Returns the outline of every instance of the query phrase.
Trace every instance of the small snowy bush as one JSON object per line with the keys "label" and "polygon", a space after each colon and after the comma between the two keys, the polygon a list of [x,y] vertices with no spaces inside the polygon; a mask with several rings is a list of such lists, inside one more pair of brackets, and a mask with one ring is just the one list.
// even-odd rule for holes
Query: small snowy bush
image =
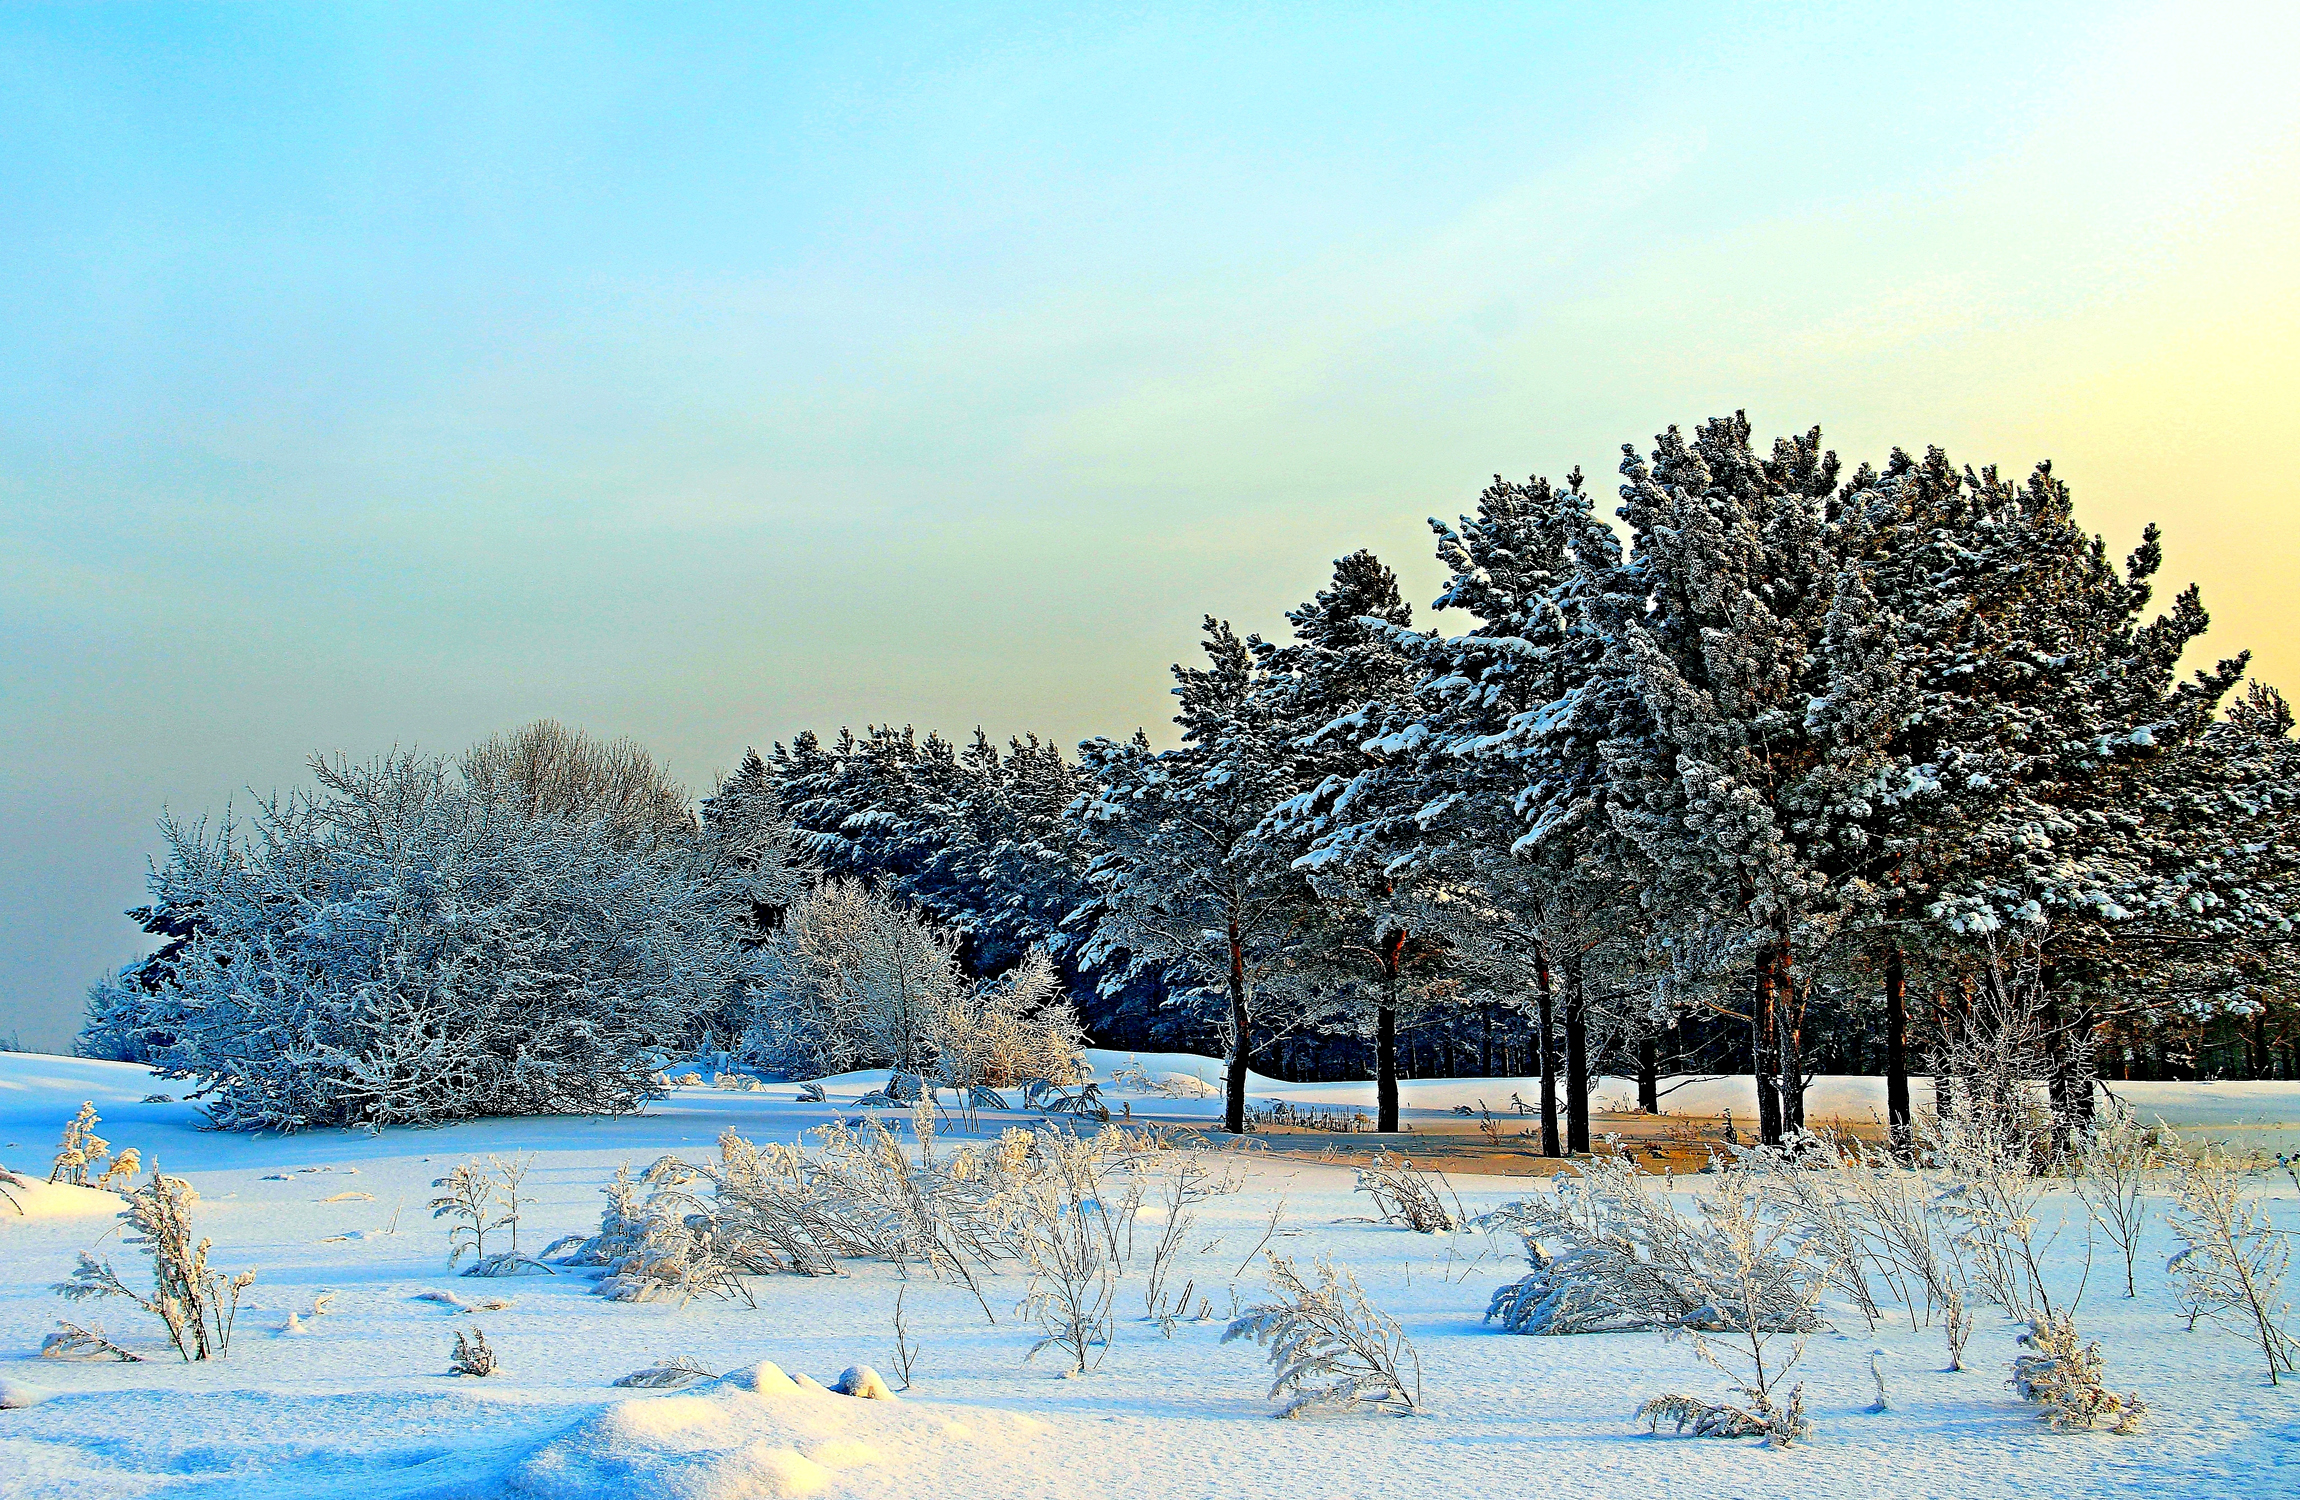
{"label": "small snowy bush", "polygon": [[2141,1235],[2149,1216],[2145,1196],[2152,1175],[2165,1164],[2160,1129],[2143,1126],[2129,1106],[2111,1098],[2086,1131],[2074,1141],[2070,1163],[2071,1184],[2093,1223],[2114,1244],[2123,1258],[2127,1298],[2137,1296],[2135,1266]]}
{"label": "small snowy bush", "polygon": [[223,1357],[228,1351],[242,1295],[254,1279],[253,1271],[226,1276],[207,1267],[208,1239],[192,1240],[191,1212],[198,1195],[185,1179],[160,1175],[155,1165],[146,1183],[130,1192],[121,1217],[133,1231],[125,1243],[145,1250],[152,1262],[153,1292],[143,1296],[124,1283],[110,1264],[82,1251],[71,1279],[53,1288],[69,1301],[122,1296],[162,1320],[182,1358],[189,1361]]}
{"label": "small snowy bush", "polygon": [[2072,1318],[2065,1314],[2033,1321],[2018,1342],[2035,1352],[2015,1357],[2010,1384],[2023,1399],[2043,1407],[2038,1417],[2057,1431],[2105,1428],[2122,1435],[2134,1432],[2148,1408],[2134,1394],[2117,1395],[2102,1384],[2103,1362],[2098,1341],[2080,1344]]}
{"label": "small snowy bush", "polygon": [[1450,1208],[1439,1195],[1438,1186],[1453,1194],[1442,1173],[1425,1173],[1411,1161],[1380,1150],[1371,1164],[1355,1169],[1355,1191],[1371,1196],[1379,1223],[1400,1225],[1420,1233],[1451,1232],[1464,1218],[1457,1195]]}
{"label": "small snowy bush", "polygon": [[[1819,1281],[1792,1237],[1776,1230],[1757,1243],[1741,1244],[1729,1232],[1739,1220],[1721,1223],[1716,1213],[1688,1218],[1624,1157],[1593,1156],[1579,1164],[1579,1176],[1557,1175],[1554,1198],[1515,1201],[1476,1221],[1479,1227],[1519,1234],[1533,1268],[1527,1276],[1496,1291],[1485,1317],[1513,1333],[1558,1335],[1635,1330],[1806,1332],[1815,1328]],[[1717,1199],[1754,1213],[1745,1172],[1727,1171]]]}
{"label": "small snowy bush", "polygon": [[2167,1218],[2184,1247],[2167,1262],[2192,1326],[2199,1318],[2239,1329],[2259,1343],[2272,1383],[2295,1371],[2300,1345],[2282,1327],[2288,1309],[2281,1296],[2281,1282],[2291,1256],[2290,1236],[2273,1228],[2257,1202],[2243,1199],[2238,1163],[2223,1145],[2208,1143],[2183,1157],[2175,1204]]}
{"label": "small snowy bush", "polygon": [[1222,1343],[1249,1337],[1264,1348],[1276,1373],[1269,1395],[1282,1403],[1275,1415],[1286,1419],[1316,1410],[1374,1409],[1410,1414],[1421,1410],[1422,1394],[1419,1358],[1399,1324],[1369,1302],[1352,1274],[1322,1258],[1314,1265],[1315,1283],[1303,1279],[1291,1258],[1268,1254],[1270,1300],[1249,1306],[1225,1328]]}
{"label": "small snowy bush", "polygon": [[138,1152],[132,1148],[123,1152],[106,1168],[109,1145],[93,1128],[101,1121],[91,1101],[83,1103],[75,1119],[67,1123],[48,1181],[57,1184],[112,1190],[122,1181],[131,1181],[140,1165]]}
{"label": "small snowy bush", "polygon": [[460,1376],[484,1377],[496,1373],[500,1367],[495,1353],[488,1344],[482,1331],[475,1326],[468,1331],[458,1330],[455,1336],[455,1346],[451,1359],[451,1373]]}
{"label": "small snowy bush", "polygon": [[649,1389],[676,1389],[702,1381],[719,1378],[716,1374],[690,1357],[682,1355],[620,1377],[610,1383],[615,1387]]}

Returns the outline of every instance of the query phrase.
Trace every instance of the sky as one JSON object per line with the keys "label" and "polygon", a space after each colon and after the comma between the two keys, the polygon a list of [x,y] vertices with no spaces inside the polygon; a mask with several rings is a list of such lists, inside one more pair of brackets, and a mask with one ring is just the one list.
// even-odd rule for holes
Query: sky
{"label": "sky", "polygon": [[195,816],[298,782],[312,752],[444,751],[545,715],[647,744],[699,791],[749,746],[865,721],[1077,738],[1164,725],[1168,677],[1208,611],[1270,633],[1346,551],[1374,547],[1423,604],[1436,592],[1427,517],[1458,515],[1494,473],[1612,476],[1622,444],[1745,408],[1762,436],[1815,426],[1850,463],[1928,444],[2018,473],[2048,458],[2118,554],[2162,522],[2168,583],[2203,585],[2214,655],[2251,648],[2259,676],[2300,689],[2300,468],[2282,451],[2300,432],[2300,6],[2269,4],[1930,4],[1326,7],[18,5],[0,9],[0,1042],[67,1048],[87,983],[143,949],[132,923],[163,810]]}

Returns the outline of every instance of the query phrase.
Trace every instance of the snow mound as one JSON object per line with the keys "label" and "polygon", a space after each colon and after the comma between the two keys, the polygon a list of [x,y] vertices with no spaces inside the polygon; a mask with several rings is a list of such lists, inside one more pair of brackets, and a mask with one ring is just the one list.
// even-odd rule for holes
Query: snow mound
{"label": "snow mound", "polygon": [[58,1184],[0,1167],[0,1216],[0,1226],[19,1218],[48,1219],[120,1214],[124,1200],[117,1193],[66,1184]]}
{"label": "snow mound", "polygon": [[28,1408],[53,1399],[55,1393],[44,1388],[11,1378],[0,1377],[0,1410],[12,1410]]}
{"label": "snow mound", "polygon": [[614,1402],[500,1470],[483,1492],[524,1500],[745,1500],[837,1494],[846,1475],[875,1491],[899,1489],[985,1495],[999,1493],[1044,1464],[1048,1456],[1036,1451],[1043,1425],[1023,1417],[969,1410],[963,1423],[912,1403],[847,1397],[765,1362],[702,1387]]}

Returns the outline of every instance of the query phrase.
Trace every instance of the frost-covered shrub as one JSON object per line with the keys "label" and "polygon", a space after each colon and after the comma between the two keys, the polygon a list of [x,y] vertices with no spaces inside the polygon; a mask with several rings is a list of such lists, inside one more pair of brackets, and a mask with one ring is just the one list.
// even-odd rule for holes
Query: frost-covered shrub
{"label": "frost-covered shrub", "polygon": [[1864,1201],[1851,1189],[1845,1151],[1835,1139],[1801,1131],[1777,1147],[1756,1146],[1732,1150],[1737,1169],[1751,1174],[1750,1180],[1766,1210],[1798,1228],[1798,1236],[1833,1286],[1859,1311],[1872,1331],[1880,1314],[1866,1271],[1871,1251]]}
{"label": "frost-covered shrub", "polygon": [[993,1202],[1003,1234],[1029,1276],[1029,1288],[1018,1310],[1037,1324],[1042,1335],[1028,1353],[1031,1358],[1048,1349],[1060,1350],[1069,1362],[1069,1374],[1084,1374],[1096,1364],[1112,1339],[1117,1278],[1123,1268],[1121,1237],[1131,1243],[1131,1220],[1140,1202],[1139,1190],[1115,1201],[1102,1182],[1108,1154],[1095,1138],[1054,1131],[1034,1140],[1034,1152]]}
{"label": "frost-covered shrub", "polygon": [[2256,1202],[2244,1199],[2238,1164],[2223,1145],[2208,1143],[2182,1157],[2176,1203],[2166,1217],[2184,1247],[2167,1262],[2192,1326],[2200,1319],[2218,1322],[2247,1334],[2260,1345],[2272,1383],[2299,1367],[2300,1345],[2282,1326],[2288,1311],[2281,1294],[2281,1281],[2290,1261],[2290,1237],[2272,1226]]}
{"label": "frost-covered shrub", "polygon": [[1249,1337],[1264,1348],[1276,1374],[1269,1395],[1281,1403],[1274,1415],[1285,1419],[1316,1410],[1378,1409],[1410,1414],[1422,1409],[1421,1372],[1417,1353],[1398,1322],[1370,1303],[1352,1273],[1322,1258],[1314,1266],[1315,1283],[1305,1279],[1290,1258],[1269,1254],[1269,1300],[1248,1306],[1224,1331],[1222,1342]]}
{"label": "frost-covered shrub", "polygon": [[971,1097],[975,1091],[1017,1086],[1036,1079],[1069,1086],[1085,1079],[1085,1034],[1065,998],[1059,972],[1042,948],[1028,950],[1021,964],[1000,979],[982,984],[963,984],[948,992],[937,1004],[930,1022],[936,1080]]}
{"label": "frost-covered shrub", "polygon": [[[457,1166],[431,1184],[447,1190],[428,1204],[434,1218],[449,1219],[450,1267],[454,1267],[467,1251],[475,1261],[463,1274],[481,1276],[502,1276],[528,1273],[552,1274],[550,1266],[519,1252],[518,1238],[522,1207],[535,1201],[523,1194],[523,1181],[534,1159],[530,1156],[491,1156],[486,1165],[471,1161]],[[508,1230],[508,1249],[490,1256],[485,1248],[488,1234]]]}
{"label": "frost-covered shrub", "polygon": [[241,1297],[254,1279],[253,1271],[229,1276],[208,1269],[207,1256],[212,1241],[192,1238],[191,1212],[199,1199],[187,1180],[161,1175],[155,1166],[146,1182],[128,1194],[121,1217],[132,1232],[124,1242],[145,1251],[152,1261],[153,1292],[148,1297],[127,1286],[110,1264],[82,1251],[71,1279],[53,1288],[68,1301],[122,1296],[161,1320],[185,1361],[220,1358],[228,1352]]}
{"label": "frost-covered shrub", "polygon": [[1639,1406],[1636,1418],[1648,1422],[1648,1430],[1657,1433],[1661,1420],[1672,1420],[1676,1432],[1701,1437],[1762,1437],[1772,1446],[1785,1448],[1812,1432],[1812,1424],[1804,1413],[1801,1383],[1791,1389],[1785,1401],[1776,1404],[1767,1396],[1751,1396],[1745,1405],[1728,1402],[1710,1402],[1689,1395],[1675,1394],[1650,1398]]}
{"label": "frost-covered shrub", "polygon": [[620,1377],[610,1383],[617,1387],[647,1389],[676,1389],[702,1381],[719,1378],[716,1374],[689,1356],[681,1355]]}
{"label": "frost-covered shrub", "polygon": [[[1355,1191],[1371,1196],[1379,1222],[1399,1225],[1421,1233],[1451,1232],[1464,1218],[1460,1203],[1441,1173],[1426,1173],[1410,1161],[1380,1150],[1370,1164],[1355,1169]],[[1453,1200],[1450,1209],[1437,1190],[1442,1187]]]}
{"label": "frost-covered shrub", "polygon": [[771,940],[757,952],[760,972],[735,1054],[745,1065],[797,1076],[822,1076],[880,1064],[915,1073],[931,1060],[935,1014],[962,992],[965,982],[955,956],[955,940],[910,909],[855,882],[834,880],[797,901]]}
{"label": "frost-covered shrub", "polygon": [[2034,1352],[2015,1357],[2010,1384],[2023,1399],[2041,1406],[2039,1418],[2058,1431],[2102,1428],[2125,1435],[2135,1431],[2148,1408],[2134,1394],[2117,1395],[2102,1383],[2104,1362],[2098,1342],[2081,1343],[2072,1319],[2066,1313],[2033,1321],[2018,1343]]}
{"label": "frost-covered shrub", "polygon": [[[1758,1181],[1747,1171],[1729,1170],[1700,1202],[1705,1229],[1699,1241],[1699,1284],[1712,1292],[1705,1309],[1663,1330],[1670,1335],[1689,1334],[1697,1357],[1731,1379],[1740,1401],[1709,1402],[1679,1393],[1648,1400],[1639,1412],[1654,1430],[1664,1415],[1701,1436],[1763,1435],[1770,1444],[1784,1448],[1811,1430],[1804,1416],[1801,1386],[1791,1388],[1784,1400],[1780,1388],[1803,1357],[1805,1333],[1816,1325],[1815,1310],[1825,1279],[1802,1261],[1802,1228],[1770,1211]],[[1777,1350],[1777,1340],[1785,1335],[1793,1340],[1785,1358]]]}
{"label": "frost-covered shrub", "polygon": [[2094,1224],[2116,1246],[2123,1259],[2128,1297],[2136,1297],[2135,1264],[2142,1231],[2147,1221],[2146,1191],[2153,1175],[2163,1166],[2165,1157],[2161,1129],[2142,1125],[2129,1106],[2111,1098],[2085,1131],[2074,1139],[2069,1164],[2072,1186]]}
{"label": "frost-covered shrub", "polygon": [[213,1122],[232,1130],[428,1122],[481,1115],[627,1112],[656,1094],[660,1051],[739,986],[748,966],[727,916],[738,874],[715,864],[701,836],[612,812],[553,811],[501,779],[468,780],[444,761],[404,753],[366,763],[314,760],[315,790],[264,801],[246,824],[163,823],[169,854],[150,879],[156,911],[180,915],[188,933],[171,955],[94,987],[82,1051],[145,1060],[169,1076],[195,1079]]}
{"label": "frost-covered shrub", "polygon": [[1728,1170],[1702,1215],[1688,1217],[1625,1158],[1595,1155],[1579,1164],[1579,1176],[1557,1175],[1553,1196],[1510,1203],[1476,1221],[1477,1227],[1521,1236],[1533,1270],[1495,1293],[1486,1316],[1514,1334],[1572,1334],[1636,1330],[1805,1332],[1819,1326],[1814,1309],[1821,1283],[1797,1244],[1777,1231],[1758,1242],[1736,1241],[1728,1231],[1740,1221],[1721,1219],[1715,1204],[1741,1214],[1751,1196],[1746,1174]]}
{"label": "frost-covered shrub", "polygon": [[451,1359],[451,1373],[458,1376],[484,1377],[493,1374],[500,1368],[496,1354],[488,1344],[482,1331],[475,1326],[468,1331],[458,1330],[455,1335],[455,1346]]}
{"label": "frost-covered shrub", "polygon": [[917,1156],[882,1122],[834,1123],[808,1133],[814,1145],[756,1144],[729,1130],[720,1137],[717,1157],[693,1161],[666,1155],[635,1179],[625,1166],[608,1185],[600,1232],[586,1240],[570,1237],[545,1250],[562,1264],[597,1268],[599,1293],[620,1300],[688,1300],[697,1296],[749,1299],[742,1277],[767,1274],[836,1275],[842,1259],[875,1259],[952,1277],[982,1302],[981,1272],[1007,1261],[1026,1260],[1033,1206],[1022,1201],[1034,1183],[1050,1179],[1080,1181],[1091,1218],[1115,1255],[1132,1194],[1114,1198],[1100,1191],[1101,1172],[1128,1165],[1152,1148],[1137,1133],[1115,1130],[1083,1138],[1061,1131],[1009,1130],[993,1141],[938,1152],[931,1109],[922,1105],[914,1116]]}
{"label": "frost-covered shrub", "polygon": [[96,1169],[109,1152],[109,1144],[94,1131],[100,1119],[91,1102],[83,1102],[76,1117],[66,1125],[48,1182],[87,1187],[89,1171]]}
{"label": "frost-covered shrub", "polygon": [[2025,1117],[2006,1102],[2010,1092],[1993,1098],[1958,1079],[1950,1083],[1950,1108],[1937,1122],[1932,1155],[1947,1179],[1935,1202],[1935,1210],[1952,1226],[1950,1239],[1960,1263],[1968,1269],[1974,1289],[2014,1318],[2051,1317],[2056,1309],[2045,1271],[2047,1253],[2061,1231],[2057,1223],[2048,1231],[2038,1206],[2051,1180],[2042,1169],[2057,1164],[2049,1152],[2049,1116]]}
{"label": "frost-covered shrub", "polygon": [[1043,950],[1030,949],[1019,965],[999,980],[969,981],[957,959],[957,939],[909,907],[854,882],[833,881],[796,902],[787,919],[759,955],[760,970],[736,1053],[746,1065],[798,1076],[825,1075],[878,1065],[969,1094],[1041,1078],[1068,1085],[1084,1078],[1084,1034],[1063,995],[1059,973]]}

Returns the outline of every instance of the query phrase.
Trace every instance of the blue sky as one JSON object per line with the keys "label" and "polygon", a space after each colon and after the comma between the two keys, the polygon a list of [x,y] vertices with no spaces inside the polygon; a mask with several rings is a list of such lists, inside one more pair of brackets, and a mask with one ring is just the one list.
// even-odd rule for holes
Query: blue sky
{"label": "blue sky", "polygon": [[1767,431],[1819,424],[1849,458],[1927,443],[2016,469],[2051,456],[2120,551],[2148,517],[2169,526],[2169,571],[2205,582],[2218,646],[2256,645],[2265,675],[2295,681],[2293,477],[2270,445],[2293,430],[2300,30],[2289,5],[1014,8],[23,6],[0,11],[0,1037],[60,1046],[88,978],[127,955],[153,818],[292,783],[310,750],[451,749],[542,714],[646,740],[693,782],[795,728],[879,719],[1074,738],[1164,718],[1164,672],[1209,609],[1267,630],[1343,550],[1371,544],[1429,597],[1426,516],[1461,510],[1492,472],[1609,473],[1622,443],[1741,406]]}

